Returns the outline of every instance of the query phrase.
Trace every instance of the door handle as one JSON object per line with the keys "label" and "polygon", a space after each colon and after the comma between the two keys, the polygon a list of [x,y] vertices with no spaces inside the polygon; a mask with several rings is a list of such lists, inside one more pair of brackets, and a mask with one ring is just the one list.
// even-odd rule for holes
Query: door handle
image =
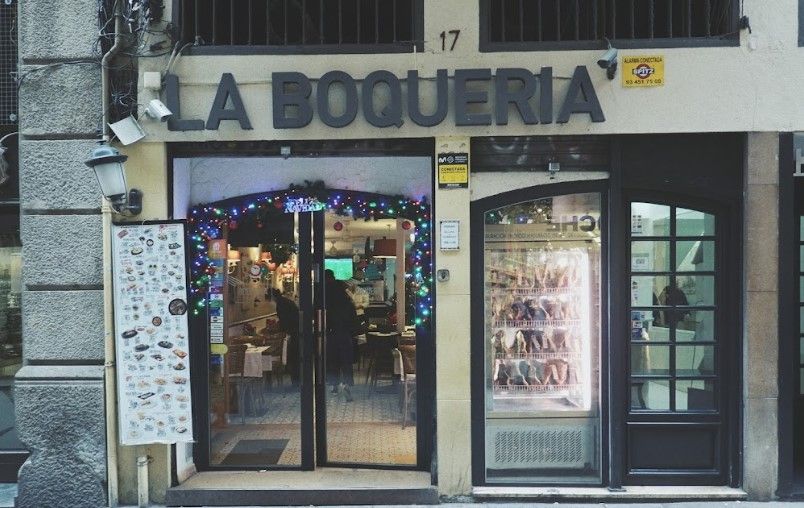
{"label": "door handle", "polygon": [[324,350],[324,333],[325,327],[326,311],[322,309],[317,309],[316,326],[316,331],[315,335],[316,341],[316,383],[322,385],[324,384],[325,365]]}

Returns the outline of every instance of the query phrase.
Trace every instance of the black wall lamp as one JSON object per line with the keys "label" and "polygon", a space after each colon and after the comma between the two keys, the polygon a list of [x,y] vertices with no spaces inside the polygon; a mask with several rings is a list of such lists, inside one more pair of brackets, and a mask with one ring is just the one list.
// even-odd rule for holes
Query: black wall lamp
{"label": "black wall lamp", "polygon": [[131,216],[139,215],[142,210],[142,192],[137,189],[127,190],[127,186],[123,164],[127,160],[128,156],[121,154],[118,150],[102,142],[92,152],[90,158],[84,163],[94,170],[103,195],[110,203],[114,211],[121,214]]}

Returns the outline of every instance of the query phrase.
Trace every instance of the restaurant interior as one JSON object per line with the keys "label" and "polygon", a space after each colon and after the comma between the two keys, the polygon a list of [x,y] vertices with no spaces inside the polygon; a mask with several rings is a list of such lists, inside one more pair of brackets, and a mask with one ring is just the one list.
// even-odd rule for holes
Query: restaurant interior
{"label": "restaurant interior", "polygon": [[[326,417],[316,425],[317,446],[325,446],[327,464],[342,464],[411,467],[417,464],[416,399],[416,336],[414,325],[411,247],[416,237],[411,222],[403,218],[366,220],[324,211],[324,268],[332,274],[355,308],[355,324],[351,332],[351,344],[337,343],[326,333],[326,368],[316,372],[326,372],[326,401],[315,406]],[[210,345],[210,439],[209,462],[211,467],[297,468],[301,465],[303,404],[298,363],[311,351],[300,351],[299,322],[299,249],[311,247],[299,243],[299,213],[274,214],[268,219],[230,221],[228,225],[224,303],[225,328],[224,343]]]}

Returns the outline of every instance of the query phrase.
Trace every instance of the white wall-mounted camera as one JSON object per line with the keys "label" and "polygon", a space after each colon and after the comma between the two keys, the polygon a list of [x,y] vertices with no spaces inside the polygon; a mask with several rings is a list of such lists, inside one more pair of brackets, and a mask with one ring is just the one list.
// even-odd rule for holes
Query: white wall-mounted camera
{"label": "white wall-mounted camera", "polygon": [[607,76],[609,80],[613,80],[616,74],[618,62],[618,50],[609,44],[605,53],[598,59],[597,63],[601,68],[606,70]]}
{"label": "white wall-mounted camera", "polygon": [[152,99],[148,104],[145,110],[146,115],[150,118],[158,120],[164,122],[168,120],[173,114],[167,106],[163,102],[158,99]]}

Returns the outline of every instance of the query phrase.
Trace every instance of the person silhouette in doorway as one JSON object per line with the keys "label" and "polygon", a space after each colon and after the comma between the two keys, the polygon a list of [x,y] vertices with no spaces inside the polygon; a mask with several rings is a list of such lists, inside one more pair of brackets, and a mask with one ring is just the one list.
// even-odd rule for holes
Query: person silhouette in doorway
{"label": "person silhouette in doorway", "polygon": [[332,386],[332,392],[337,394],[341,388],[345,391],[346,401],[353,401],[351,388],[354,384],[353,373],[354,354],[352,340],[353,331],[357,317],[353,302],[347,291],[344,283],[336,279],[332,270],[326,269],[325,274],[326,322],[326,355],[328,375],[328,381]]}

